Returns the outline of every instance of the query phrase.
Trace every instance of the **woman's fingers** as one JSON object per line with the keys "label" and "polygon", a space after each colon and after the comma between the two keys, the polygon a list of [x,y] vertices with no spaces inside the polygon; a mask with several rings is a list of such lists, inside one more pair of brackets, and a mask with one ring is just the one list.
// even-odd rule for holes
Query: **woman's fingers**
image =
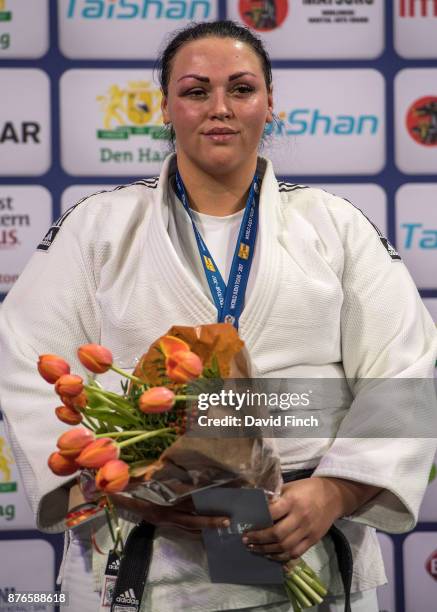
{"label": "woman's fingers", "polygon": [[[145,520],[155,525],[174,525],[185,529],[197,531],[206,528],[225,528],[231,524],[227,516],[199,516],[192,511],[193,506],[189,502],[172,507],[162,506],[143,500],[136,499],[128,496],[116,494],[112,494],[111,499],[117,507],[122,508],[134,516],[136,520]],[[184,511],[179,510],[184,506]]]}
{"label": "woman's fingers", "polygon": [[162,523],[175,525],[188,530],[194,530],[198,531],[205,528],[214,529],[227,527],[230,523],[228,518],[223,516],[221,517],[203,516],[195,515],[168,509],[166,515],[163,519]]}

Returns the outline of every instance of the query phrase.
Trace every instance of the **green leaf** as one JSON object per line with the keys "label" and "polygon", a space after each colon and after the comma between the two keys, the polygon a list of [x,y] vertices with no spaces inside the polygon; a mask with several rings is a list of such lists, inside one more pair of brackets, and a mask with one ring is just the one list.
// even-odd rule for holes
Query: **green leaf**
{"label": "green leaf", "polygon": [[97,420],[109,423],[112,425],[118,425],[124,428],[128,425],[136,425],[136,420],[127,416],[123,416],[109,410],[105,410],[104,408],[86,408],[85,414],[97,419]]}
{"label": "green leaf", "polygon": [[432,481],[433,482],[437,475],[437,468],[436,464],[433,464],[431,468],[429,476],[428,483],[429,485]]}

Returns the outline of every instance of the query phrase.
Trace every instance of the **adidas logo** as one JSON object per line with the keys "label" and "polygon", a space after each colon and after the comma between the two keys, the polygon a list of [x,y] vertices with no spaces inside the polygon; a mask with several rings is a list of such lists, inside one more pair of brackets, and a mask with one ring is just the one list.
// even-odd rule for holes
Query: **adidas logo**
{"label": "adidas logo", "polygon": [[129,604],[133,604],[137,606],[139,605],[139,601],[136,599],[135,594],[132,588],[128,589],[130,590],[127,590],[122,594],[116,597],[116,602],[119,603]]}
{"label": "adidas logo", "polygon": [[118,571],[120,566],[120,561],[121,560],[117,559],[116,560],[109,564],[109,565],[108,569],[116,571]]}

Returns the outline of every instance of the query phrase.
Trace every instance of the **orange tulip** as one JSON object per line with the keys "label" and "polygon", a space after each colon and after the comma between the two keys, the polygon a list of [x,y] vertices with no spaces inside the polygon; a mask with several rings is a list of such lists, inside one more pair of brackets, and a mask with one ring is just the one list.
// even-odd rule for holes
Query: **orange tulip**
{"label": "orange tulip", "polygon": [[106,464],[109,461],[118,459],[120,451],[118,446],[111,438],[100,438],[85,447],[76,459],[77,463],[82,467],[93,468],[99,468]]}
{"label": "orange tulip", "polygon": [[203,369],[203,365],[201,359],[194,353],[190,351],[178,351],[166,359],[166,372],[168,377],[173,381],[179,383],[185,383],[198,377],[201,373]]}
{"label": "orange tulip", "polygon": [[78,456],[85,447],[92,443],[95,439],[94,433],[84,427],[79,427],[70,430],[62,434],[57,441],[57,445],[62,456],[74,459]]}
{"label": "orange tulip", "polygon": [[62,395],[61,398],[62,402],[67,406],[76,410],[80,410],[84,409],[87,405],[87,397],[84,391],[78,395],[69,397],[70,396]]}
{"label": "orange tulip", "polygon": [[56,393],[61,396],[69,396],[67,397],[77,396],[81,394],[83,390],[83,380],[80,376],[76,375],[67,374],[62,376],[56,381],[55,388]]}
{"label": "orange tulip", "polygon": [[181,351],[190,351],[190,346],[184,341],[174,336],[166,335],[161,338],[159,342],[159,346],[166,357],[168,357],[176,352]]}
{"label": "orange tulip", "polygon": [[67,406],[63,405],[56,408],[55,412],[59,420],[67,424],[72,425],[78,425],[82,420],[82,415],[76,410]]}
{"label": "orange tulip", "polygon": [[70,475],[76,472],[79,468],[75,461],[69,458],[63,456],[58,452],[53,452],[49,457],[48,461],[48,465],[52,472],[59,476],[65,476]]}
{"label": "orange tulip", "polygon": [[37,366],[40,374],[48,383],[54,384],[62,375],[70,374],[70,365],[63,359],[56,355],[49,354],[39,355],[38,365]]}
{"label": "orange tulip", "polygon": [[147,414],[154,413],[160,413],[168,411],[174,406],[175,400],[175,394],[169,389],[165,387],[152,387],[144,392],[140,397],[138,405],[141,411]]}
{"label": "orange tulip", "polygon": [[129,466],[124,461],[118,460],[110,460],[102,467],[98,471],[95,478],[97,488],[107,493],[114,493],[119,492],[125,489],[129,481]]}
{"label": "orange tulip", "polygon": [[105,373],[112,366],[113,358],[111,351],[103,346],[96,344],[89,344],[79,347],[77,353],[80,361],[87,369],[97,374]]}

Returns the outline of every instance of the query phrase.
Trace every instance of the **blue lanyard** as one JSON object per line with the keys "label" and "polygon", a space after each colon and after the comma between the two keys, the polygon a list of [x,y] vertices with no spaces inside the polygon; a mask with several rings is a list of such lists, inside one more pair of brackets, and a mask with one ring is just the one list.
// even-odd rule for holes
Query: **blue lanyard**
{"label": "blue lanyard", "polygon": [[205,274],[218,312],[218,322],[225,322],[230,323],[238,329],[238,323],[244,304],[244,299],[248,280],[253,258],[258,225],[259,195],[259,178],[255,175],[251,185],[235,249],[227,287],[211,254],[202,238],[193,218],[183,182],[178,171],[176,177],[177,194],[189,216],[191,220]]}

